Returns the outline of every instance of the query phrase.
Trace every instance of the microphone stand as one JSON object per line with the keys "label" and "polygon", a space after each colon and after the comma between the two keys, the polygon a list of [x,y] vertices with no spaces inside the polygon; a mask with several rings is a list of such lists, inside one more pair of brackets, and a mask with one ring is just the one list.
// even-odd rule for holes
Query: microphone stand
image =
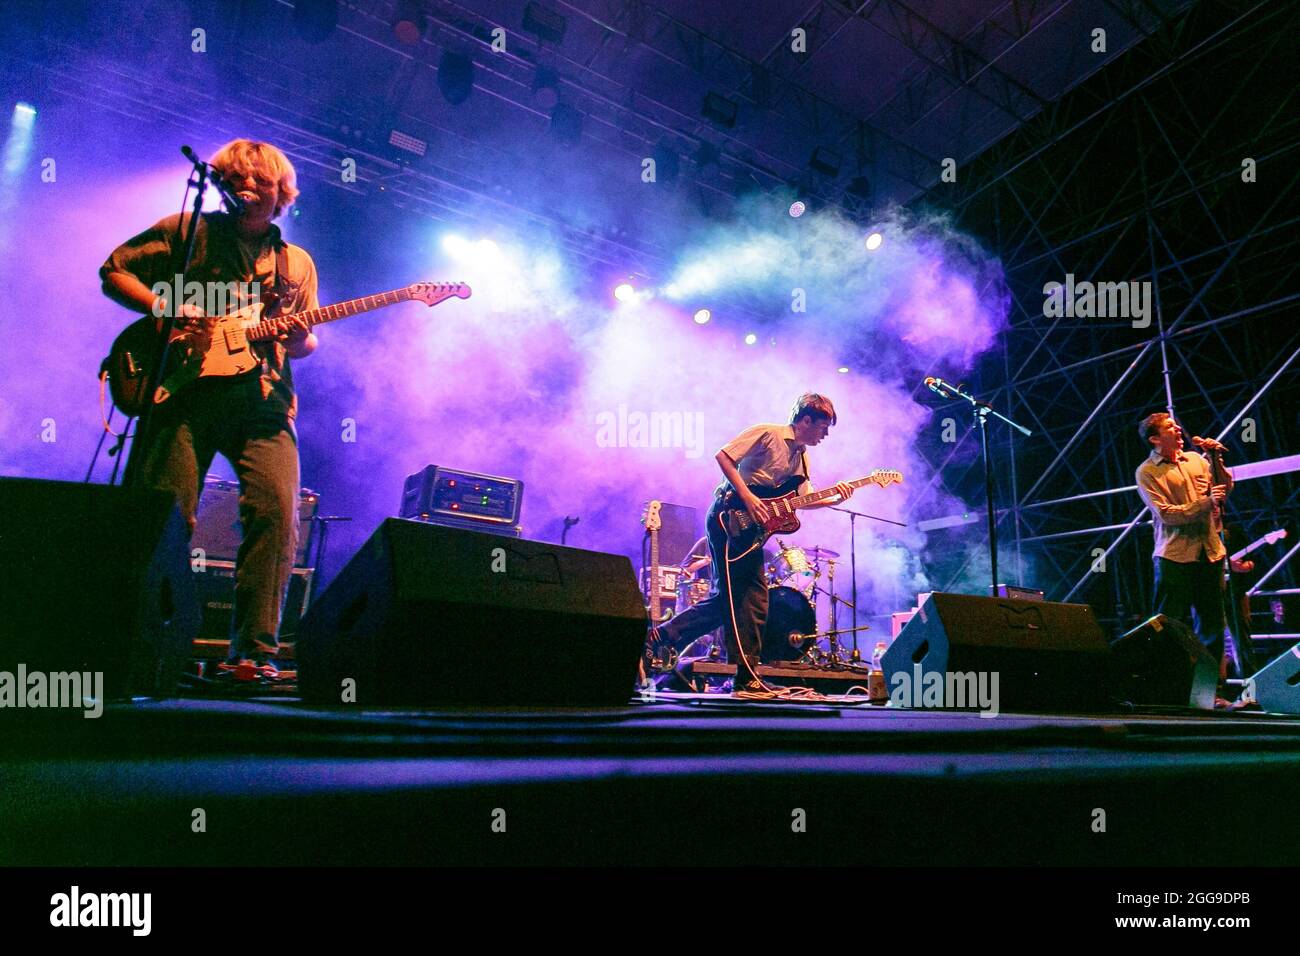
{"label": "microphone stand", "polygon": [[991,416],[998,418],[1027,437],[1033,434],[1030,430],[993,409],[988,403],[978,399],[960,387],[937,381],[930,386],[936,393],[951,398],[960,398],[969,402],[973,408],[975,424],[979,428],[983,462],[986,499],[987,523],[991,561],[992,582],[990,596],[998,597],[998,575],[996,517],[994,509],[992,472],[987,433],[987,419]]}
{"label": "microphone stand", "polygon": [[563,526],[560,544],[564,547],[570,528],[579,523],[580,517],[576,516],[566,516],[563,520]]}
{"label": "microphone stand", "polygon": [[[130,486],[136,479],[143,463],[149,441],[154,408],[153,395],[164,371],[170,354],[171,338],[181,302],[170,302],[161,322],[158,338],[157,358],[152,367],[147,370],[141,394],[145,396],[145,409],[139,417],[135,434],[138,439],[133,445],[123,473],[123,486]],[[181,221],[178,225],[178,236],[184,222],[183,255],[177,275],[178,288],[183,291],[194,251],[197,229],[208,184],[214,185],[224,200],[236,214],[243,209],[242,201],[233,195],[217,175],[211,175],[211,166],[197,158],[190,146],[182,146],[182,152],[193,165],[186,188],[186,197],[194,189],[193,209],[190,220],[184,224],[185,199],[183,197]],[[116,448],[109,453],[116,456],[126,439],[130,424],[129,418]]]}
{"label": "microphone stand", "polygon": [[856,511],[840,506],[831,506],[829,510],[845,513],[850,516],[850,542],[851,586],[853,599],[851,604],[855,660],[858,653],[857,640],[857,633],[860,629],[857,623],[857,617],[858,595],[856,573],[856,518],[861,517],[892,524],[902,527],[906,527],[905,523]]}

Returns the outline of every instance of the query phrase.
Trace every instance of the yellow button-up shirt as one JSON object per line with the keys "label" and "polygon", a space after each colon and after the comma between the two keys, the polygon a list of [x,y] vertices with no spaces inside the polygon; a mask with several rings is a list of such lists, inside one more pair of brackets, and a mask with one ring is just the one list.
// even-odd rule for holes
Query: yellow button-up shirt
{"label": "yellow button-up shirt", "polygon": [[1154,516],[1155,555],[1180,563],[1196,562],[1204,553],[1210,561],[1221,561],[1226,555],[1217,524],[1212,518],[1213,502],[1209,495],[1212,478],[1211,466],[1203,456],[1195,452],[1179,452],[1173,462],[1154,451],[1137,469],[1136,478],[1139,494]]}

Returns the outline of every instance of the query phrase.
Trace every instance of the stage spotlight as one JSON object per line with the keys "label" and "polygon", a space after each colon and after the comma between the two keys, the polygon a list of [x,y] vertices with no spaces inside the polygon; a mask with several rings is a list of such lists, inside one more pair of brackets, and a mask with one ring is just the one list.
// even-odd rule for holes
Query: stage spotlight
{"label": "stage spotlight", "polygon": [[846,374],[849,372],[849,368],[845,366],[842,366],[837,369],[838,373],[842,374]]}
{"label": "stage spotlight", "polygon": [[15,105],[12,113],[10,129],[4,143],[2,168],[3,182],[6,187],[14,181],[26,166],[29,158],[34,137],[35,108],[23,101]]}
{"label": "stage spotlight", "polygon": [[883,237],[881,233],[877,232],[872,232],[866,239],[865,244],[868,251],[873,251],[879,248],[883,242]]}
{"label": "stage spotlight", "polygon": [[694,153],[694,160],[698,167],[700,177],[708,178],[718,172],[721,157],[721,153],[718,147],[706,141],[702,141]]}
{"label": "stage spotlight", "polygon": [[393,25],[393,31],[396,38],[405,45],[414,45],[418,44],[422,36],[425,23],[425,18],[420,0],[398,0],[396,14]]}
{"label": "stage spotlight", "polygon": [[500,255],[500,249],[493,240],[485,238],[480,240],[476,244],[476,250],[479,255],[486,258],[491,258]]}
{"label": "stage spotlight", "polygon": [[707,324],[711,318],[711,311],[705,307],[695,311],[694,318],[695,323],[700,325]]}
{"label": "stage spotlight", "polygon": [[442,237],[441,242],[442,249],[448,254],[459,261],[466,259],[472,250],[472,245],[461,236],[454,234],[447,234]]}
{"label": "stage spotlight", "polygon": [[757,340],[757,336],[753,333],[748,333],[745,337],[744,341],[746,345],[752,346],[756,344]]}
{"label": "stage spotlight", "polygon": [[559,103],[551,111],[550,129],[552,133],[562,145],[572,146],[580,142],[583,122],[583,114],[573,107],[563,103]]}
{"label": "stage spotlight", "polygon": [[[388,143],[396,151],[418,157],[422,157],[427,153],[428,143],[396,129],[392,129],[389,134]],[[399,161],[410,162],[408,157],[399,157]]]}
{"label": "stage spotlight", "polygon": [[819,146],[814,149],[809,161],[809,167],[814,171],[822,175],[832,178],[838,178],[842,164],[842,159],[839,153],[823,146]]}
{"label": "stage spotlight", "polygon": [[465,102],[471,94],[474,82],[474,63],[469,57],[446,49],[441,55],[437,70],[437,84],[445,100],[453,105],[459,105]]}
{"label": "stage spotlight", "polygon": [[559,103],[559,76],[555,71],[549,68],[539,66],[534,75],[531,88],[535,106],[548,112]]}
{"label": "stage spotlight", "polygon": [[525,7],[522,28],[540,40],[559,45],[564,38],[568,20],[560,14],[538,3],[530,2]]}
{"label": "stage spotlight", "polygon": [[739,106],[736,102],[712,91],[705,95],[702,107],[702,113],[705,118],[724,128],[734,128],[737,118]]}
{"label": "stage spotlight", "polygon": [[656,182],[671,183],[677,180],[680,171],[679,158],[666,136],[658,142],[651,153],[655,163],[655,176]]}
{"label": "stage spotlight", "polygon": [[789,208],[789,215],[794,218],[797,218],[803,215],[807,208],[805,202],[796,200],[798,201],[793,202]]}
{"label": "stage spotlight", "polygon": [[614,296],[618,301],[626,303],[634,301],[636,297],[636,289],[629,283],[621,283],[614,289]]}
{"label": "stage spotlight", "polygon": [[329,38],[337,24],[337,0],[295,0],[292,18],[296,32],[304,41],[317,45]]}

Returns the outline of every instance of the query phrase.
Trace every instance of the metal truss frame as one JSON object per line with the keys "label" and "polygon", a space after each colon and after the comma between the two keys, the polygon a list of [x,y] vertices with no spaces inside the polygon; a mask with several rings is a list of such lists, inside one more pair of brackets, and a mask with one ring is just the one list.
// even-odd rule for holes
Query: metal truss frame
{"label": "metal truss frame", "polygon": [[[976,370],[981,390],[998,408],[1036,428],[1033,440],[1003,434],[998,456],[1007,463],[996,499],[1008,580],[1044,588],[1052,600],[1088,600],[1117,632],[1151,608],[1151,541],[1132,475],[1143,456],[1135,424],[1149,411],[1167,407],[1195,432],[1223,438],[1243,460],[1278,458],[1300,451],[1300,324],[1294,321],[1300,296],[1299,188],[1300,131],[1293,89],[1270,88],[1270,68],[1282,63],[1282,39],[1300,25],[1295,7],[1205,2],[1164,23],[1149,39],[987,153],[946,205],[966,228],[979,231],[1002,256],[1015,309],[1000,352]],[[1118,319],[1044,318],[1042,284],[1068,274],[1100,281],[1147,281],[1154,295],[1149,329]],[[1282,472],[1239,485],[1229,516],[1250,540],[1278,526],[1300,527],[1300,475]],[[967,500],[977,500],[978,464],[969,432],[955,447],[923,442],[921,451],[943,474],[943,488]],[[935,586],[953,590],[974,579],[979,550],[968,547],[965,561],[951,563]],[[1196,98],[1197,74],[1213,65],[1221,82],[1217,95]],[[1242,183],[1242,157],[1267,170],[1267,187]],[[1275,587],[1295,586],[1295,570],[1281,565],[1271,579]],[[1254,420],[1252,443],[1240,442],[1239,424],[1247,414]],[[957,524],[950,535],[972,534]]]}

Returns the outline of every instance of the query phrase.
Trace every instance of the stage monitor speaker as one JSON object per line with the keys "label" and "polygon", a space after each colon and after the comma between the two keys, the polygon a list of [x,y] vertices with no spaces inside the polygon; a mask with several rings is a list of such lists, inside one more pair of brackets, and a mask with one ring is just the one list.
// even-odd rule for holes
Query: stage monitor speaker
{"label": "stage monitor speaker", "polygon": [[1218,665],[1189,627],[1162,614],[1157,614],[1115,640],[1112,647],[1117,696],[1139,705],[1162,705],[1213,710],[1219,673]]}
{"label": "stage monitor speaker", "polygon": [[883,655],[882,668],[890,696],[912,706],[978,707],[977,690],[983,686],[990,695],[996,685],[998,710],[1073,711],[1109,708],[1109,648],[1089,606],[934,592],[922,604]]}
{"label": "stage monitor speaker", "polygon": [[627,702],[633,691],[648,621],[629,558],[401,519],[387,519],[313,604],[299,626],[296,647],[300,692],[311,701],[340,703],[348,679],[352,679],[357,704],[496,704],[615,705]]}
{"label": "stage monitor speaker", "polygon": [[105,698],[174,695],[202,618],[189,561],[187,528],[171,493],[80,483],[0,478],[0,670],[14,673],[20,663],[28,673],[102,672]]}
{"label": "stage monitor speaker", "polygon": [[1248,688],[1253,684],[1255,698],[1265,711],[1286,714],[1300,714],[1300,642],[1271,661],[1246,682]]}

